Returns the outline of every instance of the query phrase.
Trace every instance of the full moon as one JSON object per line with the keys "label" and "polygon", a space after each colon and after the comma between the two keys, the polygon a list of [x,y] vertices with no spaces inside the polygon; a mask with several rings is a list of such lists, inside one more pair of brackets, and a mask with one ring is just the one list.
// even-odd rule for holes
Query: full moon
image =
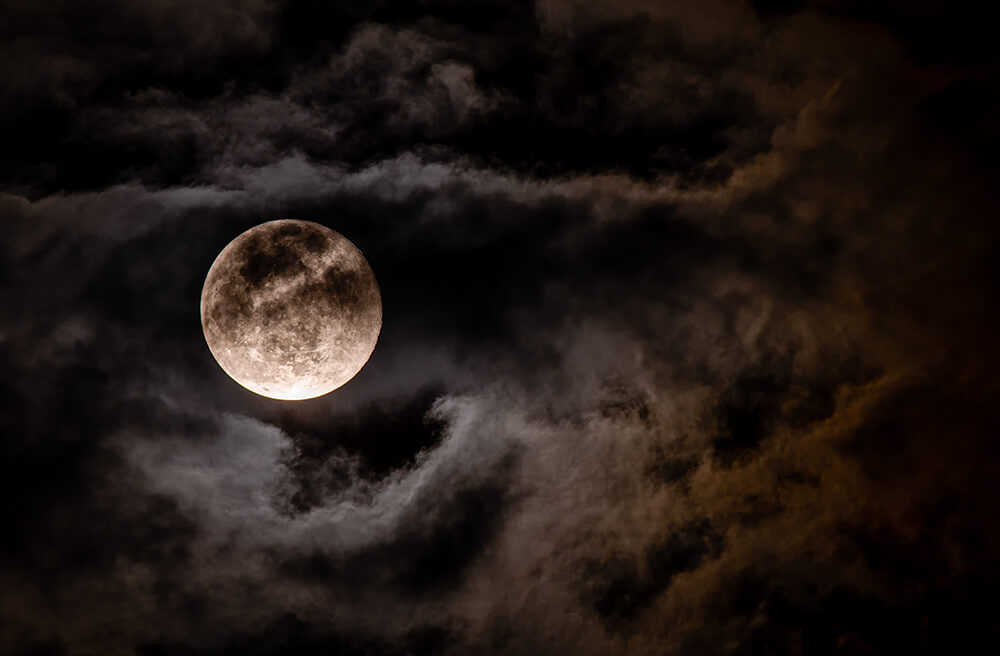
{"label": "full moon", "polygon": [[318,397],[339,388],[355,376],[367,362],[375,346],[382,326],[381,294],[373,272],[360,250],[341,234],[317,223],[295,220],[279,220],[263,223],[241,234],[223,249],[209,270],[201,296],[201,322],[209,349],[223,370],[239,384],[260,395],[281,400],[299,400]]}

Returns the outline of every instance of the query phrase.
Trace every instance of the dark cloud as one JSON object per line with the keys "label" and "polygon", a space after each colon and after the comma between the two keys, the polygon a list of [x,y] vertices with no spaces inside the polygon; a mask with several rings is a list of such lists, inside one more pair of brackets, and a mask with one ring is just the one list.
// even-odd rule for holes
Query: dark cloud
{"label": "dark cloud", "polygon": [[[973,5],[825,2],[593,3],[585,1],[343,4],[294,2],[3,4],[1,211],[8,238],[0,242],[0,409],[4,536],[0,543],[0,651],[13,654],[852,653],[994,653],[1000,540],[990,503],[997,493],[996,336],[995,64],[986,20],[971,20]],[[239,232],[274,217],[317,220],[347,235],[367,256],[382,287],[385,325],[373,358],[354,381],[330,396],[293,404],[253,397],[219,371],[201,337],[197,299],[212,259]]]}

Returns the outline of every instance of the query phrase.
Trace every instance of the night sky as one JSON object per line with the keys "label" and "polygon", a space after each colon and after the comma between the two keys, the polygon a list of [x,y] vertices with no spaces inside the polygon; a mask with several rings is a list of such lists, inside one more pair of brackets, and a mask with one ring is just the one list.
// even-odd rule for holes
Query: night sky
{"label": "night sky", "polygon": [[[1000,29],[993,3],[968,1],[734,0],[408,0],[0,0],[0,654],[17,656],[535,655],[1000,654],[1000,380]],[[375,353],[355,379],[327,396],[297,403],[251,394],[223,373],[205,343],[199,316],[201,286],[216,255],[241,232],[272,218],[312,220],[340,232],[365,252],[382,290],[384,324]]]}

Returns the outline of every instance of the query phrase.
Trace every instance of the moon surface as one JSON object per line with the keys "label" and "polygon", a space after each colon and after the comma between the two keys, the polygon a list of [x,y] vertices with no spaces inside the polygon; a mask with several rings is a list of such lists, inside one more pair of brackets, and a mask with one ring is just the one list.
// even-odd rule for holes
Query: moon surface
{"label": "moon surface", "polygon": [[344,385],[362,369],[375,347],[382,325],[381,295],[373,272],[361,251],[342,235],[320,224],[297,220],[278,220],[264,223],[241,234],[223,249],[208,271],[201,298],[201,322],[208,346],[221,368],[239,384],[260,395],[281,400],[300,400],[321,396]]}

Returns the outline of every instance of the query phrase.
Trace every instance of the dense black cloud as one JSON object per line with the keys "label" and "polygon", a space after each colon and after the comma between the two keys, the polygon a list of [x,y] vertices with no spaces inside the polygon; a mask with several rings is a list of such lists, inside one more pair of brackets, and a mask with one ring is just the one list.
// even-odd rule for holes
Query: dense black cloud
{"label": "dense black cloud", "polygon": [[[13,654],[850,653],[995,653],[1000,535],[990,502],[997,494],[997,344],[996,57],[991,23],[976,4],[712,1],[678,6],[641,0],[609,4],[574,0],[392,3],[237,0],[226,2],[2,2],[0,208],[7,238],[0,242],[0,404],[3,535],[0,541],[0,652]],[[201,284],[217,252],[244,229],[271,218],[309,219],[337,228],[365,252],[382,287],[385,325],[373,357],[355,380],[328,397],[290,404],[254,397],[220,371],[204,344],[197,311]]]}

